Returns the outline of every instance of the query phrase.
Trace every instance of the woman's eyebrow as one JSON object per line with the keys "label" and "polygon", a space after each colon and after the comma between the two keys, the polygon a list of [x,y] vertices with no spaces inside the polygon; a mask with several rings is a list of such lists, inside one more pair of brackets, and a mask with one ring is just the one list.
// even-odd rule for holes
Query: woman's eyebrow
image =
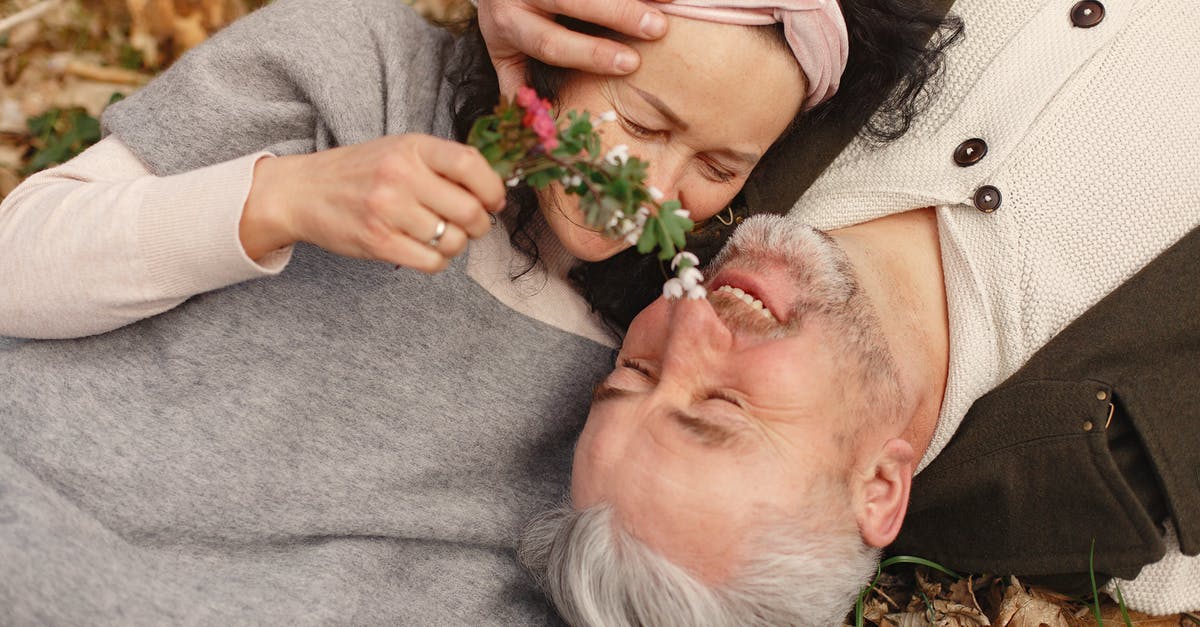
{"label": "woman's eyebrow", "polygon": [[673,125],[682,131],[688,130],[689,125],[685,122],[667,105],[655,95],[640,89],[635,86],[630,85],[631,89],[652,106]]}

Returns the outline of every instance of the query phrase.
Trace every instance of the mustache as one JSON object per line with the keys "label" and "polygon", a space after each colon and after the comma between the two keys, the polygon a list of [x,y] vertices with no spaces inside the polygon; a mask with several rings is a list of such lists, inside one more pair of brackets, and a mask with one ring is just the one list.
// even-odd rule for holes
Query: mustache
{"label": "mustache", "polygon": [[789,326],[800,323],[806,316],[816,313],[831,313],[844,309],[852,298],[860,292],[858,280],[848,257],[833,238],[826,233],[796,219],[783,216],[762,214],[750,218],[740,225],[728,242],[705,271],[706,276],[714,276],[726,267],[735,267],[750,272],[765,271],[767,267],[784,267],[799,296],[788,312]]}

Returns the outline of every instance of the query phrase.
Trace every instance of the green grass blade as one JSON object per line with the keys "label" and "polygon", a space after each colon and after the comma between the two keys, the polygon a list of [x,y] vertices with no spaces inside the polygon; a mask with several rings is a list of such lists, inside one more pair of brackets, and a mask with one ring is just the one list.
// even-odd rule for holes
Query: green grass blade
{"label": "green grass blade", "polygon": [[1119,585],[1114,584],[1117,596],[1119,609],[1126,627],[1133,627],[1133,623],[1129,614],[1121,591]]}
{"label": "green grass blade", "polygon": [[1091,589],[1093,597],[1092,608],[1093,614],[1098,626],[1103,627],[1104,623],[1101,615],[1099,597],[1096,582],[1094,566],[1095,538],[1093,538],[1089,555],[1089,572],[1091,583]]}
{"label": "green grass blade", "polygon": [[912,564],[924,566],[937,570],[955,579],[962,579],[963,577],[957,573],[937,563],[922,558],[911,556],[894,556],[882,562],[880,568],[885,569],[893,565],[900,564]]}
{"label": "green grass blade", "polygon": [[868,593],[875,588],[884,569],[899,564],[911,564],[929,567],[945,574],[957,580],[964,578],[955,572],[941,565],[929,560],[913,556],[901,556],[888,557],[877,565],[877,574],[870,584],[861,590],[855,603],[855,627],[864,627],[865,600]]}

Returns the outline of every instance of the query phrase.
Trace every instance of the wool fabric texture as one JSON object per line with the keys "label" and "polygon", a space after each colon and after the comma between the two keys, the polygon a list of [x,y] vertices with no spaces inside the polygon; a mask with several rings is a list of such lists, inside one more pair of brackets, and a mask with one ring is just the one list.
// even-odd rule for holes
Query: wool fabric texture
{"label": "wool fabric texture", "polygon": [[[466,271],[471,262],[460,257],[444,272],[433,277],[299,245],[276,277],[241,282],[185,298],[164,295],[166,312],[101,335],[61,341],[0,341],[0,540],[0,624],[264,624],[558,625],[553,611],[515,563],[513,547],[520,527],[535,513],[560,501],[568,481],[572,446],[586,414],[591,387],[612,367],[612,349],[508,308]],[[389,133],[418,132],[447,136],[451,91],[442,77],[453,48],[450,36],[392,0],[278,0],[224,30],[105,117],[107,126],[154,173],[174,175],[99,182],[98,209],[82,216],[87,225],[116,221],[142,255],[123,275],[100,279],[167,295],[196,288],[183,267],[225,263],[225,244],[164,254],[179,231],[199,224],[236,242],[236,221],[206,220],[201,214],[238,201],[234,192],[204,182],[236,182],[244,197],[250,162],[262,148],[285,155],[363,141]],[[51,210],[84,191],[55,185],[21,195],[25,202],[44,203],[49,220],[28,213],[21,228],[49,230],[75,218]],[[125,212],[105,212],[136,198],[154,198]],[[32,246],[68,253],[43,237]],[[159,187],[176,185],[176,207]]]}
{"label": "wool fabric texture", "polygon": [[847,27],[837,0],[795,0],[770,2],[761,0],[675,0],[668,3],[651,3],[665,13],[687,18],[722,23],[751,26],[782,23],[787,41],[807,80],[807,93],[803,109],[810,110],[831,97],[836,93],[846,66],[849,50]]}

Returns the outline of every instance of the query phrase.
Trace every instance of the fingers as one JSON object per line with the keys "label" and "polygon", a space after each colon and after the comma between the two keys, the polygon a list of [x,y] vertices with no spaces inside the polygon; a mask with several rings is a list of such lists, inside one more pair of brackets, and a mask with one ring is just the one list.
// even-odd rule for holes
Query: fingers
{"label": "fingers", "polygon": [[389,230],[387,236],[363,246],[359,256],[365,258],[382,260],[395,265],[406,267],[430,274],[440,272],[450,265],[449,257],[430,247],[424,242],[420,242],[410,237]]}
{"label": "fingers", "polygon": [[[444,201],[448,211],[459,211],[450,206],[458,202],[462,213],[468,213],[476,207],[486,211],[499,211],[504,207],[506,190],[503,182],[477,149],[457,143],[430,137],[417,147],[423,161],[436,173],[462,187],[467,193],[455,194],[449,185],[433,185],[430,197],[437,196],[439,202]],[[455,220],[478,237],[487,231],[489,221],[485,213],[472,216],[464,216]]]}
{"label": "fingers", "polygon": [[667,29],[667,21],[662,12],[638,0],[608,0],[600,2],[593,0],[532,0],[535,4],[545,12],[551,14],[559,14],[602,26],[629,36],[650,40],[657,39],[663,36]]}
{"label": "fingers", "polygon": [[[469,240],[468,233],[457,224],[433,211],[423,207],[412,207],[402,212],[397,212],[390,222],[392,227],[415,241],[422,243],[446,257],[455,257],[466,249]],[[439,222],[445,223],[441,237],[437,235]]]}
{"label": "fingers", "polygon": [[[512,17],[513,29],[508,33],[514,47],[526,54],[554,66],[569,68],[597,74],[627,74],[636,70],[640,63],[640,59],[636,52],[628,46],[602,37],[595,37],[572,31],[557,23],[550,17],[531,12]],[[594,2],[598,5],[608,5],[608,2]],[[501,63],[496,59],[499,72]]]}

